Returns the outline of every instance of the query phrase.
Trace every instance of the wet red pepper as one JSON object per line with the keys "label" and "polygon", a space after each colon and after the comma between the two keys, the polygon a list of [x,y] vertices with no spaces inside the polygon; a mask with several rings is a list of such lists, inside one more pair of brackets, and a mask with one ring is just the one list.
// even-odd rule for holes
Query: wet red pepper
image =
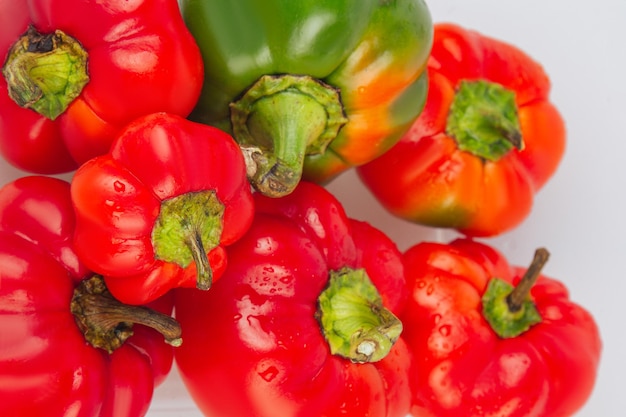
{"label": "wet red pepper", "polygon": [[227,249],[230,263],[222,279],[209,291],[177,290],[176,316],[184,330],[184,344],[176,350],[176,358],[183,380],[200,409],[207,415],[260,417],[335,416],[405,417],[409,409],[410,396],[408,378],[411,360],[400,334],[402,326],[394,315],[402,307],[406,294],[401,254],[391,240],[369,224],[348,219],[339,202],[321,186],[301,182],[289,196],[278,199],[255,195],[257,213],[251,229],[243,238]]}
{"label": "wet red pepper", "polygon": [[359,176],[378,200],[394,215],[421,224],[438,227],[454,228],[469,236],[491,236],[500,234],[520,224],[530,213],[535,195],[555,172],[563,156],[566,137],[564,122],[556,107],[549,99],[550,81],[541,65],[515,46],[451,24],[436,24],[434,31],[434,41],[428,66],[429,90],[426,106],[409,131],[391,150],[372,162],[358,168]]}
{"label": "wet red pepper", "polygon": [[70,198],[70,184],[51,177],[29,176],[14,181],[0,188],[0,313],[0,415],[8,417],[27,416],[136,417],[146,415],[155,387],[163,382],[173,363],[173,347],[163,341],[163,335],[140,324],[147,318],[175,345],[180,341],[180,328],[170,315],[173,305],[171,295],[151,305],[152,309],[123,306],[108,294],[101,280],[80,263],[72,245],[72,237],[75,220]]}
{"label": "wet red pepper", "polygon": [[405,327],[404,336],[414,356],[415,370],[412,380],[414,391],[412,414],[417,417],[480,417],[485,416],[516,417],[564,417],[573,415],[587,400],[595,384],[602,345],[597,325],[589,312],[569,299],[567,288],[560,282],[541,274],[541,266],[547,259],[547,251],[540,249],[529,268],[512,267],[501,253],[488,245],[467,239],[459,239],[448,244],[424,242],[406,250],[404,257],[411,296],[401,317]]}
{"label": "wet red pepper", "polygon": [[127,123],[140,116],[159,111],[188,116],[199,97],[204,75],[202,59],[198,46],[183,22],[176,0],[119,0],[97,1],[69,0],[0,0],[0,64],[2,68],[0,83],[0,152],[13,165],[30,172],[48,174],[72,171],[88,159],[107,152],[114,137]]}
{"label": "wet red pepper", "polygon": [[157,113],[137,119],[126,127],[113,143],[110,153],[91,159],[78,169],[72,181],[72,199],[76,212],[75,247],[82,261],[94,271],[103,275],[112,294],[121,301],[130,304],[144,304],[159,297],[175,287],[197,287],[206,291],[221,275],[226,265],[225,247],[236,241],[248,229],[253,217],[253,202],[242,153],[232,137],[218,129],[169,114]]}

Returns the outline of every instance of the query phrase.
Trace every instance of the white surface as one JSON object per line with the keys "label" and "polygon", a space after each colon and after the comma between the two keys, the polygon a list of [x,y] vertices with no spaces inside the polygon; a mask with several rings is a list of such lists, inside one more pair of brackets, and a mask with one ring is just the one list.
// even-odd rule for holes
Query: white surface
{"label": "white surface", "polygon": [[[626,166],[623,161],[626,150],[626,136],[623,130],[626,108],[623,101],[626,96],[626,46],[626,0],[599,0],[592,2],[577,0],[430,0],[429,5],[434,21],[452,21],[517,45],[543,64],[553,82],[552,99],[565,117],[568,129],[568,149],[559,171],[537,197],[530,217],[514,231],[487,242],[504,251],[512,263],[526,266],[536,246],[547,246],[551,252],[551,259],[545,269],[546,274],[563,281],[570,289],[572,299],[590,310],[599,324],[604,346],[598,381],[593,395],[576,417],[621,417],[625,415],[626,331],[623,308],[626,285],[619,262],[626,248]],[[422,240],[447,240],[452,234],[412,225],[387,215],[350,171],[328,186],[340,199],[351,217],[368,221],[389,234],[403,250]],[[201,417],[185,391],[177,374],[173,372],[167,382],[157,389],[148,417]],[[24,174],[0,162],[0,178],[5,182]]]}

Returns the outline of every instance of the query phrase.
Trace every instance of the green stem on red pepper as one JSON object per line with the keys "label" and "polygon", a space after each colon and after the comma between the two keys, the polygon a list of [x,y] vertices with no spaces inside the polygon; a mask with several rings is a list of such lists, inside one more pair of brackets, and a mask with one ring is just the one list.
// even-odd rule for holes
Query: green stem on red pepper
{"label": "green stem on red pepper", "polygon": [[206,252],[219,244],[223,227],[224,206],[219,200],[212,189],[184,194],[162,201],[160,212],[152,232],[152,239],[156,257],[167,262],[174,262],[184,268],[194,261],[197,271],[196,288],[207,291],[212,285],[212,270]]}
{"label": "green stem on red pepper", "polygon": [[544,248],[538,248],[532,262],[519,282],[515,287],[507,282],[498,278],[492,278],[489,282],[482,298],[483,308],[483,315],[494,331],[502,338],[513,338],[526,331],[532,326],[543,320],[530,296],[530,290],[540,275],[542,269],[549,257],[549,252]]}
{"label": "green stem on red pepper", "polygon": [[515,98],[515,93],[496,83],[481,80],[475,81],[464,80],[460,83],[449,112],[446,127],[446,133],[455,139],[459,148],[486,160],[496,161],[513,149],[523,150],[523,142]]}
{"label": "green stem on red pepper", "polygon": [[317,316],[332,353],[341,356],[358,363],[379,361],[385,357],[402,332],[402,323],[394,314],[383,306],[381,296],[363,268],[355,270],[348,268],[337,271],[331,271],[328,285],[318,298],[318,309]]}
{"label": "green stem on red pepper", "polygon": [[175,347],[180,346],[182,342],[180,325],[173,317],[142,306],[132,306],[121,303],[110,294],[101,276],[96,275],[81,282],[74,292],[70,306],[70,310],[74,316],[77,324],[85,336],[85,338],[92,346],[106,350],[110,353],[121,346],[133,333],[132,328],[134,324],[142,324],[158,331],[165,337],[165,342]]}
{"label": "green stem on red pepper", "polygon": [[25,34],[14,43],[10,50],[2,71],[7,82],[9,96],[21,107],[30,108],[48,118],[53,120],[63,113],[75,98],[79,96],[89,79],[87,66],[88,54],[77,40],[59,30],[48,34],[40,34],[32,25]]}
{"label": "green stem on red pepper", "polygon": [[290,193],[301,179],[305,155],[322,154],[327,146],[337,135],[342,126],[347,122],[338,90],[309,76],[287,75],[272,76],[267,75],[261,77],[242,97],[230,105],[233,135],[241,146],[246,158],[248,175],[252,185],[263,194],[274,197],[279,197]]}

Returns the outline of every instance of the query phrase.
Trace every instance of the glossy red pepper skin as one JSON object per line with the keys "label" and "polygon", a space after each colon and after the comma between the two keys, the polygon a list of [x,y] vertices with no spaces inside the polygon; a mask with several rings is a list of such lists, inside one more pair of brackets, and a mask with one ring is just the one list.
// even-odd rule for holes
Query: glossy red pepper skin
{"label": "glossy red pepper skin", "polygon": [[0,76],[0,152],[11,163],[21,169],[32,173],[51,174],[72,171],[88,159],[107,152],[114,137],[127,123],[140,116],[159,111],[165,111],[185,116],[190,113],[199,96],[203,80],[203,65],[199,48],[184,24],[176,0],[122,1],[91,2],[68,0],[46,0],[33,2],[25,0],[1,0],[0,5],[0,60],[4,62],[11,47],[31,26],[45,35],[60,30],[76,39],[88,54],[87,66],[89,81],[65,111],[53,120],[31,109],[20,107],[7,93],[7,79]]}
{"label": "glossy red pepper skin", "polygon": [[404,255],[410,294],[406,309],[401,315],[405,328],[404,336],[415,358],[413,415],[423,417],[475,417],[491,415],[506,417],[563,417],[573,415],[587,400],[594,386],[601,350],[601,342],[598,328],[590,313],[570,300],[567,289],[561,282],[542,275],[531,289],[531,297],[543,320],[520,335],[512,338],[500,338],[483,317],[481,299],[490,278],[497,277],[515,285],[524,272],[524,268],[512,267],[501,253],[488,245],[467,239],[459,239],[447,244],[424,242],[409,248]]}
{"label": "glossy red pepper skin", "polygon": [[[94,271],[103,275],[111,293],[122,302],[129,304],[146,304],[178,286],[191,287],[196,286],[198,265],[194,260],[186,265],[158,255],[152,235],[165,202],[174,198],[199,192],[212,192],[224,211],[214,215],[214,224],[205,227],[210,232],[215,229],[214,241],[202,248],[208,258],[208,266],[212,270],[213,280],[218,280],[226,265],[225,247],[239,239],[249,226],[253,217],[253,202],[242,153],[233,138],[218,129],[184,119],[179,116],[163,113],[156,113],[135,120],[116,138],[109,153],[86,162],[76,173],[72,182],[72,199],[76,212],[77,221],[74,240],[75,247],[82,261]],[[178,213],[185,222],[185,213]]]}
{"label": "glossy red pepper skin", "polygon": [[[550,82],[543,68],[524,52],[514,46],[455,25],[441,23],[434,26],[434,40],[428,67],[429,93],[425,108],[411,128],[391,150],[372,162],[358,168],[359,176],[374,195],[389,211],[398,217],[429,226],[454,228],[469,236],[494,236],[510,230],[520,224],[529,215],[535,195],[556,171],[564,153],[566,136],[563,118],[549,98]],[[469,151],[462,150],[450,130],[450,113],[461,84],[478,80],[502,87],[514,95],[514,103],[522,141],[521,149],[514,147],[498,159],[488,160]]]}
{"label": "glossy red pepper skin", "polygon": [[183,329],[184,344],[175,353],[181,375],[195,402],[206,415],[219,416],[281,417],[286,416],[388,416],[403,417],[407,415],[410,396],[407,378],[411,361],[401,336],[384,359],[373,363],[356,363],[332,354],[315,317],[318,296],[328,283],[329,272],[344,267],[364,267],[383,299],[385,306],[395,312],[400,310],[406,297],[401,254],[388,237],[368,224],[348,219],[338,201],[320,186],[302,181],[291,194],[278,200],[255,194],[257,213],[251,229],[243,238],[228,249],[230,262],[225,275],[210,291],[176,290],[176,316]]}
{"label": "glossy red pepper skin", "polygon": [[[3,333],[0,339],[0,415],[8,417],[62,416],[119,417],[135,417],[145,415],[151,401],[154,387],[160,384],[169,372],[173,361],[173,348],[164,343],[161,335],[141,326],[134,326],[134,334],[118,349],[111,353],[87,344],[70,310],[70,301],[77,283],[92,274],[78,259],[72,246],[74,216],[70,198],[70,186],[67,182],[50,177],[31,176],[18,179],[4,186],[0,191],[0,324]],[[152,306],[164,312],[171,313],[172,299],[168,296]]]}

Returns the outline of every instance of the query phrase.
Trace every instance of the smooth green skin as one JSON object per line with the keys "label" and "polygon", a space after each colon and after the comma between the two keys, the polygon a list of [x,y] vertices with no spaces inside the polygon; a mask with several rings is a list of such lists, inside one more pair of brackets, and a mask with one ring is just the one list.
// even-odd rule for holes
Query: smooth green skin
{"label": "smooth green skin", "polygon": [[[216,126],[230,133],[229,104],[237,99],[263,74],[289,74],[310,75],[339,89],[346,114],[349,118],[357,104],[358,90],[353,84],[355,79],[375,78],[379,73],[412,74],[425,74],[425,68],[432,42],[432,20],[424,0],[179,0],[183,17],[201,49],[205,66],[205,83],[198,105],[191,116],[193,120]],[[421,111],[426,98],[426,83],[424,75],[411,81],[405,92],[387,102],[387,121],[398,128],[391,137],[381,140],[380,154],[395,143]],[[346,142],[359,139],[347,137],[343,128],[323,155],[314,155],[305,159],[305,176],[318,181],[352,163],[341,152]]]}

